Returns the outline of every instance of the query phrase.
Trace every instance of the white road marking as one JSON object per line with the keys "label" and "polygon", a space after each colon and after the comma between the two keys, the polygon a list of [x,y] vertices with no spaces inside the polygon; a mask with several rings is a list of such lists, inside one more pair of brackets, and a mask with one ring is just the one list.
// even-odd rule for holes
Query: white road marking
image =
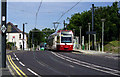
{"label": "white road marking", "polygon": [[108,56],[104,56],[107,58],[110,58],[116,60],[120,59],[117,57],[110,56],[112,57]]}
{"label": "white road marking", "polygon": [[[53,52],[51,52],[51,53],[60,58],[73,63],[79,65],[89,68],[97,70],[103,72],[108,73],[114,75],[120,76],[119,74],[115,74],[117,73],[120,73],[120,71],[109,68],[105,67],[92,64],[85,62],[74,59],[63,55],[57,53],[57,54]],[[103,68],[105,70],[102,70]],[[102,69],[100,69],[101,67]],[[71,62],[71,60],[72,60],[72,61]],[[106,71],[107,70],[109,71]]]}
{"label": "white road marking", "polygon": [[16,57],[17,57],[15,53],[12,54]]}
{"label": "white road marking", "polygon": [[38,75],[38,74],[31,70],[32,69],[27,68],[28,71],[35,75],[39,77],[42,77]]}
{"label": "white road marking", "polygon": [[75,67],[73,65],[69,65],[71,67]]}
{"label": "white road marking", "polygon": [[16,55],[15,53],[12,54],[15,56],[16,60],[20,61],[19,60],[19,59]]}
{"label": "white road marking", "polygon": [[63,55],[59,54],[60,55],[69,59],[76,61],[80,63],[86,64],[92,66],[99,68],[100,68],[112,71],[119,73],[120,73],[120,71],[109,68],[105,67],[92,64],[85,62],[81,61],[68,57],[67,57]]}
{"label": "white road marking", "polygon": [[23,66],[25,66],[22,62],[18,62]]}
{"label": "white road marking", "polygon": [[19,59],[17,58],[15,59],[19,61]]}

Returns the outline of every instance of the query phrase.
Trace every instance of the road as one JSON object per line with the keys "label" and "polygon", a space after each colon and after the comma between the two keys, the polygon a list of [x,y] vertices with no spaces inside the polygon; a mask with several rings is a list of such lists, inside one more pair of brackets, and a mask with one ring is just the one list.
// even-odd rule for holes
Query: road
{"label": "road", "polygon": [[36,76],[40,77],[49,76],[55,77],[58,76],[70,77],[74,76],[76,77],[81,75],[81,76],[85,75],[84,76],[88,75],[101,76],[99,75],[109,76],[113,75],[114,76],[120,76],[120,69],[118,68],[119,64],[118,65],[119,59],[117,59],[109,58],[104,55],[94,55],[86,54],[75,52],[61,52],[43,51],[15,51],[17,52],[12,52],[7,54],[7,61],[10,67],[13,71],[12,72],[16,75],[18,75],[22,77]]}

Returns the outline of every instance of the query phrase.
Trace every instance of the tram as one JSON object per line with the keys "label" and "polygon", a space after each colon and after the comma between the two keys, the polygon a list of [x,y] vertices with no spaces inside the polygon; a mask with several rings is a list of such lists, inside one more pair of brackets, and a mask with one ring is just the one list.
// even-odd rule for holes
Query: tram
{"label": "tram", "polygon": [[47,46],[48,49],[52,50],[65,51],[72,51],[73,49],[73,34],[72,30],[60,30],[52,34],[48,37]]}

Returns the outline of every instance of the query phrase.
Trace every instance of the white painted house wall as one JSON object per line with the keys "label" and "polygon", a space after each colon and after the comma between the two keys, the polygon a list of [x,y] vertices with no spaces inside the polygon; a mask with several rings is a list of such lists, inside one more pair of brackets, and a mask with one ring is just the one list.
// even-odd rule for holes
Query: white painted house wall
{"label": "white painted house wall", "polygon": [[[10,33],[6,33],[7,37],[6,36],[7,42],[16,42],[16,44],[17,50],[21,50],[20,47],[21,44],[23,48],[23,34],[22,33]],[[27,37],[25,33],[24,35],[24,48],[26,51],[27,47]],[[20,35],[21,34],[21,39],[20,37],[19,39]],[[12,37],[15,36],[15,38]]]}

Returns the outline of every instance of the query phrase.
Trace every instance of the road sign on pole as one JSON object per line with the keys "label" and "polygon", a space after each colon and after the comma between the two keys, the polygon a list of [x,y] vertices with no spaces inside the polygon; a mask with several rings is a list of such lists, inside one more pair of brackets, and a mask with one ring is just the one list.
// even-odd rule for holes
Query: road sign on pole
{"label": "road sign on pole", "polygon": [[4,24],[1,28],[2,33],[5,33],[7,29]]}

